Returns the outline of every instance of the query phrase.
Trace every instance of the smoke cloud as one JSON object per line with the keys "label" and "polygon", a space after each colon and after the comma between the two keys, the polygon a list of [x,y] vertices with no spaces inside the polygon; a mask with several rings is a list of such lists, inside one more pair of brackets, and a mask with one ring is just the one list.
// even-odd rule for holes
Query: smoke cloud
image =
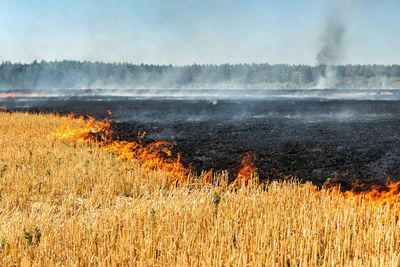
{"label": "smoke cloud", "polygon": [[[335,18],[331,16],[326,23],[325,30],[322,39],[323,45],[317,55],[317,59],[318,65],[331,65],[338,64],[343,57],[343,38],[345,31],[345,26],[342,22]],[[338,15],[334,17],[339,17]]]}
{"label": "smoke cloud", "polygon": [[321,32],[319,38],[320,48],[316,55],[316,60],[319,65],[337,65],[343,62],[345,54],[345,35],[347,30],[350,26],[355,17],[355,15],[362,5],[363,1],[355,0],[337,0],[333,1],[327,0],[322,0],[324,10],[325,8],[325,16],[321,24]]}
{"label": "smoke cloud", "polygon": [[331,3],[327,6],[329,10],[325,20],[323,23],[323,30],[320,39],[322,45],[316,56],[317,64],[321,66],[326,66],[325,70],[319,78],[316,88],[320,89],[329,88],[335,88],[338,82],[336,69],[331,66],[341,63],[344,57],[344,37],[346,29],[345,13],[349,7],[349,3],[353,5],[354,0],[348,1],[335,1],[333,4]]}

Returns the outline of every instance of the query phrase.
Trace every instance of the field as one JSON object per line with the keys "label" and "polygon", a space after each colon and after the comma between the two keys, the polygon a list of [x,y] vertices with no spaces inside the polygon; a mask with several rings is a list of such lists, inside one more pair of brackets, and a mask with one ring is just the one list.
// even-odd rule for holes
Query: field
{"label": "field", "polygon": [[196,170],[228,170],[231,180],[237,174],[241,160],[247,152],[255,156],[255,163],[261,181],[270,178],[278,179],[282,178],[277,173],[294,176],[320,186],[329,178],[335,177],[349,190],[356,179],[363,180],[381,180],[388,177],[397,180],[400,176],[400,93],[396,90],[290,90],[286,91],[278,90],[200,90],[196,91],[172,90],[138,90],[116,91],[99,90],[68,91],[61,95],[23,96],[2,98],[1,103],[10,111],[24,111],[68,114],[72,112],[83,115],[88,114],[98,119],[109,117],[106,110],[111,110],[115,133],[123,140],[136,141],[138,132],[147,132],[142,141],[150,143],[154,138],[177,143],[171,151],[175,154],[180,153],[182,162],[186,167],[190,165]]}
{"label": "field", "polygon": [[235,187],[229,186],[226,172],[214,174],[214,182],[207,183],[206,175],[189,179],[186,183],[179,184],[172,182],[169,169],[150,168],[140,161],[121,158],[119,154],[95,142],[82,139],[70,140],[55,137],[54,133],[66,125],[79,128],[86,125],[82,120],[51,115],[2,112],[0,116],[0,243],[0,257],[2,265],[68,265],[140,265],[173,266],[180,265],[227,266],[231,265],[268,266],[339,266],[396,266],[400,264],[400,223],[398,219],[400,208],[397,202],[379,204],[360,198],[350,198],[327,189],[320,190],[310,183],[301,183],[294,181],[270,182],[260,185],[255,177]]}

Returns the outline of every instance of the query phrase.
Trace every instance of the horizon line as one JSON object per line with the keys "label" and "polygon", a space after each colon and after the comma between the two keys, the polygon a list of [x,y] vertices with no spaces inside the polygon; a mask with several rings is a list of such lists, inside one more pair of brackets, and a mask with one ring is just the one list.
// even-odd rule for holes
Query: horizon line
{"label": "horizon line", "polygon": [[114,61],[92,60],[63,59],[46,60],[44,59],[39,60],[35,59],[35,60],[28,62],[15,61],[7,60],[2,60],[0,65],[6,64],[21,65],[30,65],[44,63],[49,63],[72,62],[84,63],[97,64],[95,63],[115,65],[119,64],[123,65],[146,66],[173,67],[179,67],[202,66],[220,66],[251,65],[265,65],[276,66],[280,65],[295,66],[325,67],[350,66],[399,66],[400,63],[382,64],[384,63],[370,63],[366,64],[358,63],[329,64],[321,64],[281,63],[275,63],[261,62],[257,63],[253,62],[249,63],[228,63],[230,62],[222,63],[199,63],[183,64],[161,63],[148,63],[140,62],[142,63],[137,63],[126,61]]}

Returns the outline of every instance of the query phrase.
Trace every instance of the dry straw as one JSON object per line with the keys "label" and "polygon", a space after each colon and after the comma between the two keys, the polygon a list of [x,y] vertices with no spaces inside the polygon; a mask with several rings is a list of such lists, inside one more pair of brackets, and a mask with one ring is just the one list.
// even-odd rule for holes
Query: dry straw
{"label": "dry straw", "polygon": [[[49,135],[68,121],[51,115],[36,115],[20,113],[0,113],[0,263],[5,266],[18,265],[46,265],[85,266],[91,265],[190,266],[399,266],[400,260],[398,205],[376,207],[365,203],[362,199],[357,202],[347,200],[342,196],[323,191],[316,195],[316,188],[309,183],[301,184],[295,181],[271,182],[262,188],[252,181],[234,190],[229,189],[226,180],[226,172],[214,178],[220,182],[214,184],[200,183],[196,186],[170,186],[165,172],[145,168],[134,161],[117,160],[113,154],[94,144],[56,140]],[[82,122],[70,120],[67,122],[78,125]]]}

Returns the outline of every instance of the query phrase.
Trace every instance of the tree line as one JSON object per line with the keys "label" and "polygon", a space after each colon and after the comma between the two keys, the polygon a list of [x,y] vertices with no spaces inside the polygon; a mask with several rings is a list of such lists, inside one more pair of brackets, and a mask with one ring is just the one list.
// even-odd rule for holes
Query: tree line
{"label": "tree line", "polygon": [[324,86],[351,88],[400,88],[400,65],[346,65],[328,66],[322,65],[314,66],[306,65],[272,64],[226,64],[216,65],[208,64],[200,65],[196,64],[183,66],[118,63],[112,63],[63,60],[65,61],[34,61],[28,64],[21,63],[1,62],[0,67],[0,89],[56,89],[100,88],[223,88],[314,88],[324,81],[329,80]]}

